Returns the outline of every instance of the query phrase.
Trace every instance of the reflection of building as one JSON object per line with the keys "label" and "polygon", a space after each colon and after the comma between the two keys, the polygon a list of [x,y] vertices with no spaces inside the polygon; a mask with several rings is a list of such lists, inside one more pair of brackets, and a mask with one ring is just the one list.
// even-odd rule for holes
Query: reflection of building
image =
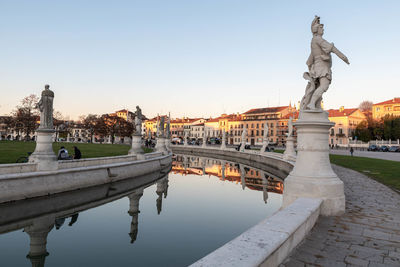
{"label": "reflection of building", "polygon": [[379,119],[385,116],[385,115],[389,115],[400,116],[400,98],[397,97],[393,98],[393,99],[378,103],[374,104],[373,103],[372,111],[373,119]]}
{"label": "reflection of building", "polygon": [[329,121],[335,122],[335,126],[330,129],[329,136],[329,144],[333,145],[340,144],[349,144],[349,139],[353,134],[358,124],[362,121],[366,119],[365,115],[357,108],[349,109],[345,109],[343,106],[339,109],[332,109],[328,110],[329,116]]}
{"label": "reflection of building", "polygon": [[[231,163],[223,161],[224,165],[222,165],[220,160],[187,156],[177,155],[173,162],[172,173],[177,174],[186,175],[190,174],[202,176],[204,167],[204,174],[212,176],[219,177],[222,182],[226,180],[237,184],[241,184],[252,190],[263,191],[263,179],[267,179],[267,191],[282,194],[283,192],[283,181],[268,175],[265,172],[251,168],[243,167],[244,175],[244,180],[242,179],[239,164]],[[267,177],[263,176],[267,175]]]}

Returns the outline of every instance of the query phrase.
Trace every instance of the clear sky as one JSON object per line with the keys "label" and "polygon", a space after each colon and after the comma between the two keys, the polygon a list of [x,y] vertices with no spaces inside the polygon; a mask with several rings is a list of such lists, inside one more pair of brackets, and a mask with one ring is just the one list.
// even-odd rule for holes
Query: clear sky
{"label": "clear sky", "polygon": [[73,119],[87,113],[102,114],[125,108],[134,110],[136,105],[140,105],[145,115],[150,116],[171,111],[172,117],[191,116],[216,116],[222,113],[243,112],[251,108],[284,105],[298,102],[304,93],[306,82],[301,76],[307,68],[305,63],[309,54],[311,37],[310,24],[315,15],[321,16],[321,22],[325,24],[325,39],[334,43],[351,60],[349,66],[336,57],[333,61],[333,83],[324,98],[325,108],[356,107],[362,100],[383,101],[400,95],[400,86],[397,80],[400,76],[400,1],[277,1],[255,0],[188,0],[102,1],[98,0],[40,1],[0,0],[0,115],[10,113],[23,97],[33,93],[39,95],[47,82],[55,93],[54,108]]}

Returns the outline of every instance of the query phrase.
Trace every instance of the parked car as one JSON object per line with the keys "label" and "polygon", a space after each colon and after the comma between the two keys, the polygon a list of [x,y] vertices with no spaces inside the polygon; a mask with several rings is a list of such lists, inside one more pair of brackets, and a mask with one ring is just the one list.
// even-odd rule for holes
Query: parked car
{"label": "parked car", "polygon": [[379,150],[379,151],[384,152],[388,152],[389,148],[388,146],[384,145],[380,147]]}
{"label": "parked car", "polygon": [[367,150],[370,151],[378,151],[379,149],[379,147],[375,145],[370,145]]}
{"label": "parked car", "polygon": [[396,146],[391,146],[388,151],[391,152],[400,152],[400,147]]}

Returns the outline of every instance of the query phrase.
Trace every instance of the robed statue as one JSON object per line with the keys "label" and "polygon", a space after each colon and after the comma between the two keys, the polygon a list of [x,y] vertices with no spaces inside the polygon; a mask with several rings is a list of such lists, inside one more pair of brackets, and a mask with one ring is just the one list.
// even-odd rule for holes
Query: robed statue
{"label": "robed statue", "polygon": [[301,102],[300,109],[303,110],[320,110],[321,106],[322,96],[328,89],[332,80],[332,73],[331,69],[332,65],[332,60],[331,53],[335,54],[346,63],[350,65],[348,58],[334,46],[334,44],[329,42],[322,38],[324,31],[324,25],[320,23],[320,17],[316,16],[315,17],[311,25],[311,31],[313,35],[311,43],[311,53],[306,63],[310,71],[303,74],[304,79],[308,80],[308,83],[305,94]]}
{"label": "robed statue", "polygon": [[45,85],[45,90],[43,90],[41,94],[41,98],[37,105],[37,109],[38,107],[40,111],[40,123],[39,130],[42,129],[49,129],[53,130],[53,106],[54,92],[49,89],[49,85]]}
{"label": "robed statue", "polygon": [[143,116],[142,111],[139,106],[136,106],[136,110],[135,123],[135,130],[137,135],[141,135],[142,131],[142,120]]}

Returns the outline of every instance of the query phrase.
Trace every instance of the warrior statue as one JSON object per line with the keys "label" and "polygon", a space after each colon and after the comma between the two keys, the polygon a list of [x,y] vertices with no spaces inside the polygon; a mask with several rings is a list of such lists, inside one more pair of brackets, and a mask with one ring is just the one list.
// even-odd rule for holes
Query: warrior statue
{"label": "warrior statue", "polygon": [[311,29],[313,36],[311,43],[311,53],[306,63],[310,72],[305,72],[303,76],[308,82],[305,94],[301,102],[300,109],[303,110],[309,109],[310,110],[320,110],[321,106],[322,96],[328,89],[332,79],[332,70],[331,72],[332,61],[331,52],[335,54],[346,63],[350,64],[347,57],[335,47],[333,43],[328,42],[322,38],[324,31],[324,25],[320,23],[320,17],[316,16],[312,22]]}
{"label": "warrior statue", "polygon": [[54,92],[49,89],[49,85],[45,85],[45,90],[42,91],[41,98],[37,105],[37,109],[38,107],[40,111],[40,123],[39,130],[42,129],[53,129],[53,106]]}
{"label": "warrior statue", "polygon": [[135,121],[135,125],[136,135],[141,135],[142,129],[142,119],[143,117],[142,112],[139,106],[136,106],[136,112]]}

